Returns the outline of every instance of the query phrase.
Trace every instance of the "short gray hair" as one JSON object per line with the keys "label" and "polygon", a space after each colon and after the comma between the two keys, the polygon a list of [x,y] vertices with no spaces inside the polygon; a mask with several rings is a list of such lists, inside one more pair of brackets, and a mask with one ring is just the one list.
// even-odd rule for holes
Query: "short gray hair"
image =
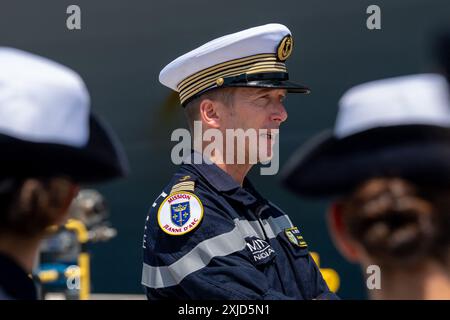
{"label": "short gray hair", "polygon": [[184,108],[184,114],[188,123],[189,128],[191,132],[193,132],[194,126],[194,121],[199,120],[200,118],[200,110],[199,108],[201,103],[204,99],[217,100],[223,103],[228,106],[233,106],[233,101],[235,88],[230,87],[226,88],[214,89],[204,93],[188,102]]}

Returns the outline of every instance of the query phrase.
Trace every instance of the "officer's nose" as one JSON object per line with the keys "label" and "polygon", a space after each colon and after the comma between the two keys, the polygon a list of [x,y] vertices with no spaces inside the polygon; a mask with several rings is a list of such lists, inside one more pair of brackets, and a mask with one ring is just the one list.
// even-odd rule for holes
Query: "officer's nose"
{"label": "officer's nose", "polygon": [[285,121],[287,120],[288,114],[284,105],[281,101],[279,102],[277,102],[272,114],[272,120],[280,124]]}

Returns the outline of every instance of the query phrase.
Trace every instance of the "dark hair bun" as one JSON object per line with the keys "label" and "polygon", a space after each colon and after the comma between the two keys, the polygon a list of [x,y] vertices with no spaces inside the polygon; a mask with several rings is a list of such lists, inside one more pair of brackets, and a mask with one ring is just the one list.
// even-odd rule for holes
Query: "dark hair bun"
{"label": "dark hair bun", "polygon": [[436,213],[433,204],[419,196],[416,187],[402,179],[394,178],[379,178],[370,180],[364,183],[350,196],[349,201],[346,201],[344,210],[347,224],[350,232],[365,248],[371,256],[382,261],[384,265],[391,263],[400,264],[414,263],[428,254],[435,242],[436,237],[439,233],[436,229]]}

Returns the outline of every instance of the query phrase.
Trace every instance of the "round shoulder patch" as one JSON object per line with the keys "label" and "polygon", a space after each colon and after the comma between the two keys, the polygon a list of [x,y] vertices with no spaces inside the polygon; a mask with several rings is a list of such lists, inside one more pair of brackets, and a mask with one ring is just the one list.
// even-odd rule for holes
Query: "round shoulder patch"
{"label": "round shoulder patch", "polygon": [[160,228],[166,233],[170,235],[183,235],[195,229],[200,223],[203,217],[203,213],[204,211],[203,206],[199,198],[195,195],[189,192],[174,192],[167,196],[161,204],[158,210],[157,217]]}

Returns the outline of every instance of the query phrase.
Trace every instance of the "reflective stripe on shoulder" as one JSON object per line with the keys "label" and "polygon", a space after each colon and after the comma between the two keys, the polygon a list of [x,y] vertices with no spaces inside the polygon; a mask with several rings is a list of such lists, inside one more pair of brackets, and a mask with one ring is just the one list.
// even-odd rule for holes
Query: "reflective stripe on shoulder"
{"label": "reflective stripe on shoulder", "polygon": [[[269,238],[275,238],[279,233],[283,231],[287,228],[292,228],[294,225],[290,219],[280,208],[269,201],[270,205],[276,209],[283,214],[275,218],[270,216],[266,219],[261,220],[263,226],[266,233]],[[269,205],[265,205],[259,210],[258,215],[259,215],[265,210],[270,208]]]}
{"label": "reflective stripe on shoulder", "polygon": [[292,228],[294,226],[293,225],[290,219],[287,215],[283,215],[276,218],[270,217],[267,219],[262,220],[262,223],[268,237],[270,238],[274,238],[281,232],[288,228]]}
{"label": "reflective stripe on shoulder", "polygon": [[[244,249],[246,245],[245,237],[254,236],[264,238],[261,227],[258,221],[253,221],[234,219],[235,226],[231,231],[205,240],[201,242],[185,255],[170,265],[168,266],[151,266],[145,263],[143,264],[142,279],[142,284],[151,288],[162,288],[177,285],[187,276],[207,266],[214,257],[226,256]],[[291,227],[292,224],[287,216],[282,216],[275,218],[270,218],[262,221],[266,233],[269,238],[275,238],[277,234],[284,230],[273,226],[287,225],[286,228]],[[279,232],[274,232],[279,229]]]}

